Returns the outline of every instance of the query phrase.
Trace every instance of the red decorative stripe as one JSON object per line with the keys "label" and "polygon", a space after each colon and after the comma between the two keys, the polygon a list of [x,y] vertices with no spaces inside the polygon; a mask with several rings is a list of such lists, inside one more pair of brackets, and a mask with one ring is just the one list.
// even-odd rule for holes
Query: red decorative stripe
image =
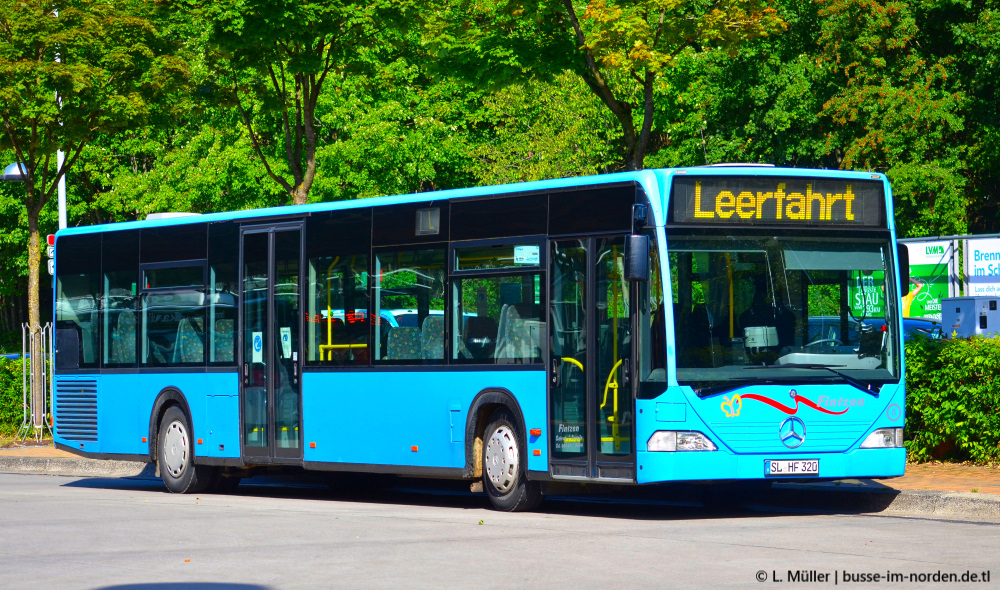
{"label": "red decorative stripe", "polygon": [[760,401],[769,405],[789,415],[797,414],[798,408],[799,401],[812,408],[824,413],[834,415],[838,415],[846,413],[849,407],[839,412],[826,409],[819,406],[815,403],[808,399],[798,395],[794,395],[795,406],[791,407],[783,405],[772,399],[751,393],[741,394],[741,399],[750,399]]}

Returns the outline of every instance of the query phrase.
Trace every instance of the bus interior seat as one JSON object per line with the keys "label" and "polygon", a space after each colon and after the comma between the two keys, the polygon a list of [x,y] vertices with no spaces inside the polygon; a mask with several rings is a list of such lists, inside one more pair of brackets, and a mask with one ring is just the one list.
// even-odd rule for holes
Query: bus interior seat
{"label": "bus interior seat", "polygon": [[528,362],[536,356],[532,348],[532,337],[530,328],[523,319],[516,304],[506,305],[502,314],[501,323],[501,332],[498,336],[498,341],[495,353],[497,359],[507,362]]}
{"label": "bus interior seat", "polygon": [[497,343],[497,338],[499,326],[498,322],[489,316],[475,316],[467,318],[464,343],[472,358],[481,359],[493,358]]}
{"label": "bus interior seat", "polygon": [[709,311],[705,304],[695,304],[690,311],[686,313],[679,304],[675,304],[675,316],[678,320],[678,325],[684,329],[679,331],[677,344],[678,356],[683,359],[686,366],[695,367],[709,367],[714,366],[712,323]]}
{"label": "bus interior seat", "polygon": [[202,337],[195,325],[199,323],[196,319],[194,323],[188,318],[183,318],[178,325],[178,329],[173,352],[173,360],[172,364],[204,362],[204,343]]}
{"label": "bus interior seat", "polygon": [[444,315],[429,315],[424,319],[420,335],[422,354],[422,359],[437,360],[443,360],[444,356]]}
{"label": "bus interior seat", "polygon": [[131,311],[124,311],[119,313],[114,331],[114,337],[111,344],[111,362],[117,364],[129,364],[135,362],[136,332],[135,313]]}
{"label": "bus interior seat", "polygon": [[234,344],[235,322],[233,319],[216,319],[214,332],[215,346],[214,362],[232,362],[234,359]]}
{"label": "bus interior seat", "polygon": [[422,350],[420,329],[415,327],[394,327],[389,331],[386,349],[386,358],[390,360],[418,360],[422,358]]}

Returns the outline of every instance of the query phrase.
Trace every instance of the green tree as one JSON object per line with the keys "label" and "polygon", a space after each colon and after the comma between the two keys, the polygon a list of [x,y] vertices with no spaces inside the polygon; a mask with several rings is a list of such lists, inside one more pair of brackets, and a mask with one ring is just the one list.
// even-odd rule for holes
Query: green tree
{"label": "green tree", "polygon": [[892,0],[823,0],[819,66],[830,69],[837,79],[837,91],[826,101],[821,115],[831,124],[827,133],[827,151],[837,157],[839,167],[885,171],[894,185],[896,213],[902,235],[946,235],[966,231],[965,167],[963,137],[966,97],[953,74],[954,56],[937,57],[919,43],[920,27],[910,4]]}
{"label": "green tree", "polygon": [[336,142],[336,134],[324,133],[318,108],[326,86],[341,86],[352,76],[360,72],[371,72],[378,63],[380,46],[391,42],[388,32],[407,23],[408,3],[385,0],[364,1],[302,2],[291,0],[225,0],[203,4],[192,4],[194,15],[202,17],[210,26],[207,41],[207,63],[217,85],[214,97],[219,103],[235,106],[247,130],[250,143],[270,178],[285,191],[293,204],[305,204],[317,173],[316,151],[322,141]]}
{"label": "green tree", "polygon": [[613,116],[620,128],[623,147],[621,166],[628,170],[642,169],[654,133],[654,120],[663,103],[654,98],[666,71],[685,50],[704,54],[718,49],[731,50],[747,40],[783,30],[785,24],[765,0],[715,0],[708,2],[676,0],[641,0],[637,1],[601,0],[582,2],[546,0],[506,0],[492,4],[454,2],[436,7],[427,41],[448,68],[455,64],[486,84],[502,84],[537,76],[549,79],[568,69],[576,73]]}
{"label": "green tree", "polygon": [[943,19],[945,32],[953,33],[955,64],[961,68],[963,85],[968,97],[968,102],[965,119],[968,135],[963,144],[967,145],[969,201],[968,211],[969,229],[970,233],[994,233],[1000,231],[1000,4],[993,0],[962,5],[965,10],[956,18]]}
{"label": "green tree", "polygon": [[619,167],[619,153],[611,147],[621,140],[615,120],[598,99],[589,92],[581,79],[568,71],[554,77],[552,81],[535,80],[509,85],[484,97],[483,106],[473,114],[473,125],[478,129],[468,151],[475,161],[474,172],[478,181],[484,184],[501,184],[606,172]]}
{"label": "green tree", "polygon": [[[29,325],[39,331],[39,215],[56,191],[58,182],[78,161],[86,145],[100,134],[115,134],[141,123],[148,113],[152,102],[175,89],[186,73],[184,63],[176,58],[145,15],[150,7],[141,1],[82,0],[77,2],[2,0],[0,4],[0,120],[3,126],[0,148],[12,150],[23,171],[25,194],[26,220],[28,232],[28,295]],[[55,154],[61,148],[66,154],[65,162],[57,170]],[[40,351],[40,330],[32,347]],[[33,371],[39,380],[42,371]]]}

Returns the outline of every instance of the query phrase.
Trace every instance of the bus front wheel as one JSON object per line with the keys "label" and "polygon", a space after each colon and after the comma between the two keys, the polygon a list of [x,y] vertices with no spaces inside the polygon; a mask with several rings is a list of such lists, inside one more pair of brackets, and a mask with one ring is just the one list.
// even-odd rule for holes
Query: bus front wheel
{"label": "bus front wheel", "polygon": [[213,476],[217,475],[212,467],[195,465],[190,425],[185,413],[176,406],[172,406],[165,412],[160,424],[158,435],[157,458],[160,475],[168,490],[174,493],[195,493],[203,491],[213,483]]}
{"label": "bus front wheel", "polygon": [[529,481],[526,477],[526,455],[522,446],[523,438],[510,411],[503,409],[495,413],[485,432],[486,437],[483,446],[483,487],[493,507],[505,511],[525,511],[535,509],[542,500],[541,488],[538,482]]}

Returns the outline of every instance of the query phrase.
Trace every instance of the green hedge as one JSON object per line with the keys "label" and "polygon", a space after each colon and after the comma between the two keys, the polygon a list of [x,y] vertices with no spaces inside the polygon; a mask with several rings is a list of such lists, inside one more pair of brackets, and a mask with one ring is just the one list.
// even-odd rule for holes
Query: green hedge
{"label": "green hedge", "polygon": [[1000,461],[1000,338],[975,337],[971,339],[930,340],[925,338],[915,338],[906,344],[907,382],[906,442],[911,460],[924,461],[932,459],[969,460],[978,463],[995,463]]}
{"label": "green hedge", "polygon": [[0,434],[9,435],[15,434],[23,422],[22,371],[21,360],[12,360],[0,357]]}

